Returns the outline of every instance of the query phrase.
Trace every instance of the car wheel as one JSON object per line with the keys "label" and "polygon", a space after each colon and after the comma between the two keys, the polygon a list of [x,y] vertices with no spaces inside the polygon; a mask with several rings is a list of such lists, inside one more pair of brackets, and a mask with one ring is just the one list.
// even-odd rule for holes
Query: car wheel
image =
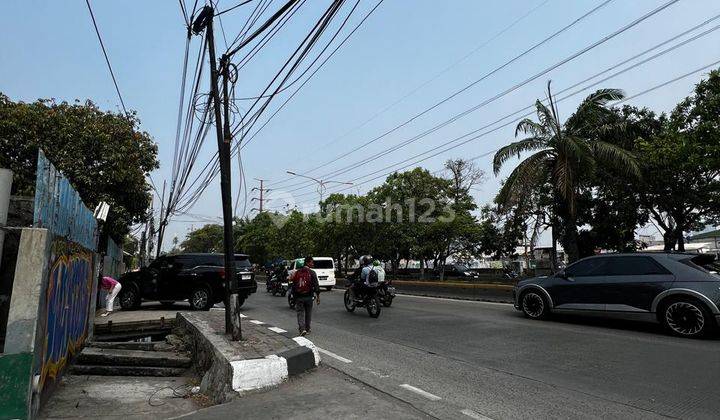
{"label": "car wheel", "polygon": [[119,296],[121,309],[130,310],[136,309],[140,306],[141,302],[140,296],[137,289],[134,285],[129,285],[121,289]]}
{"label": "car wheel", "polygon": [[530,290],[522,294],[520,301],[522,311],[527,318],[534,319],[542,319],[546,318],[549,312],[549,308],[545,297],[539,292],[535,290]]}
{"label": "car wheel", "polygon": [[675,335],[685,337],[700,337],[706,334],[712,327],[713,320],[711,315],[703,303],[698,300],[691,298],[679,298],[668,302],[662,306],[662,312],[660,313],[661,321],[667,330]]}
{"label": "car wheel", "polygon": [[330,291],[334,288],[332,286],[328,286],[326,287],[325,288],[326,291]]}
{"label": "car wheel", "polygon": [[203,310],[207,311],[213,306],[211,293],[209,288],[206,286],[196,286],[190,294],[189,302],[193,310]]}

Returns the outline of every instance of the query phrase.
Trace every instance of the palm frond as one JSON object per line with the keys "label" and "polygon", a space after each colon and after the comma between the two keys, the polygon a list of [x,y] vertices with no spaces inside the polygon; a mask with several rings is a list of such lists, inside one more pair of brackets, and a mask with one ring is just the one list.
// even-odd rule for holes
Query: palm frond
{"label": "palm frond", "polygon": [[619,89],[609,88],[600,89],[591,94],[583,100],[578,110],[582,109],[586,107],[604,107],[610,102],[620,100],[625,98],[625,94],[623,90]]}
{"label": "palm frond", "polygon": [[554,158],[554,153],[550,150],[542,150],[530,156],[517,166],[506,180],[496,198],[496,202],[503,205],[518,203],[526,193],[538,187],[548,181],[551,174],[551,163]]}
{"label": "palm frond", "polygon": [[536,137],[542,137],[547,135],[547,131],[546,127],[528,118],[525,118],[519,122],[516,128],[515,134],[516,138],[518,134],[522,132],[524,134],[530,134]]}
{"label": "palm frond", "polygon": [[544,139],[537,137],[531,137],[514,142],[507,145],[498,150],[495,155],[493,161],[493,170],[496,175],[498,174],[503,164],[511,158],[516,156],[519,157],[523,152],[537,150],[546,147]]}
{"label": "palm frond", "polygon": [[593,152],[597,161],[618,171],[622,174],[637,179],[641,178],[641,171],[636,156],[631,152],[619,146],[606,142],[597,140],[592,143]]}

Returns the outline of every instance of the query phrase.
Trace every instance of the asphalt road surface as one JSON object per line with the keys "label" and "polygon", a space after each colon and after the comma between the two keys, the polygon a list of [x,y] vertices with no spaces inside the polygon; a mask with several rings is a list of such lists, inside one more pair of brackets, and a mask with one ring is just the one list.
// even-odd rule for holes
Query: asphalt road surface
{"label": "asphalt road surface", "polygon": [[[343,289],[322,293],[320,306],[315,308],[311,339],[321,350],[324,363],[352,376],[371,387],[408,403],[424,413],[440,418],[504,419],[509,418],[718,418],[720,411],[720,339],[691,340],[666,336],[660,328],[652,325],[592,319],[556,318],[549,321],[530,321],[506,304],[407,296],[398,296],[390,308],[384,308],[378,320],[370,318],[362,307],[349,314],[342,303]],[[249,318],[273,324],[289,331],[297,330],[294,311],[289,309],[286,298],[270,296],[261,284],[257,293],[248,299],[242,311]]]}

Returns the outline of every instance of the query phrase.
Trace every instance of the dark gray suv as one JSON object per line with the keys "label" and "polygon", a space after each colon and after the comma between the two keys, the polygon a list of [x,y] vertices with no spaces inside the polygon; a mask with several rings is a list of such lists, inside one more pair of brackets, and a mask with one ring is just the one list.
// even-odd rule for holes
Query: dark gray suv
{"label": "dark gray suv", "polygon": [[551,313],[598,314],[626,319],[659,322],[673,334],[686,337],[698,337],[706,334],[720,325],[720,280],[714,254],[656,253],[635,253],[631,254],[603,254],[579,260],[553,276],[538,277],[520,281],[513,290],[515,308],[523,312],[526,317],[536,319],[545,318]]}

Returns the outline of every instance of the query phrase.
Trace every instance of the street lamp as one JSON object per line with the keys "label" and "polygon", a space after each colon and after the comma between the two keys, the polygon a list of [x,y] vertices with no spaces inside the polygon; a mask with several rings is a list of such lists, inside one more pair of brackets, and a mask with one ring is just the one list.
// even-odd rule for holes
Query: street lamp
{"label": "street lamp", "polygon": [[344,185],[353,185],[353,182],[347,182],[331,180],[326,180],[318,179],[305,175],[296,173],[288,170],[285,172],[291,175],[309,179],[313,181],[318,184],[317,190],[319,194],[320,198],[320,203],[322,203],[324,193],[326,189],[326,185],[332,183]]}

